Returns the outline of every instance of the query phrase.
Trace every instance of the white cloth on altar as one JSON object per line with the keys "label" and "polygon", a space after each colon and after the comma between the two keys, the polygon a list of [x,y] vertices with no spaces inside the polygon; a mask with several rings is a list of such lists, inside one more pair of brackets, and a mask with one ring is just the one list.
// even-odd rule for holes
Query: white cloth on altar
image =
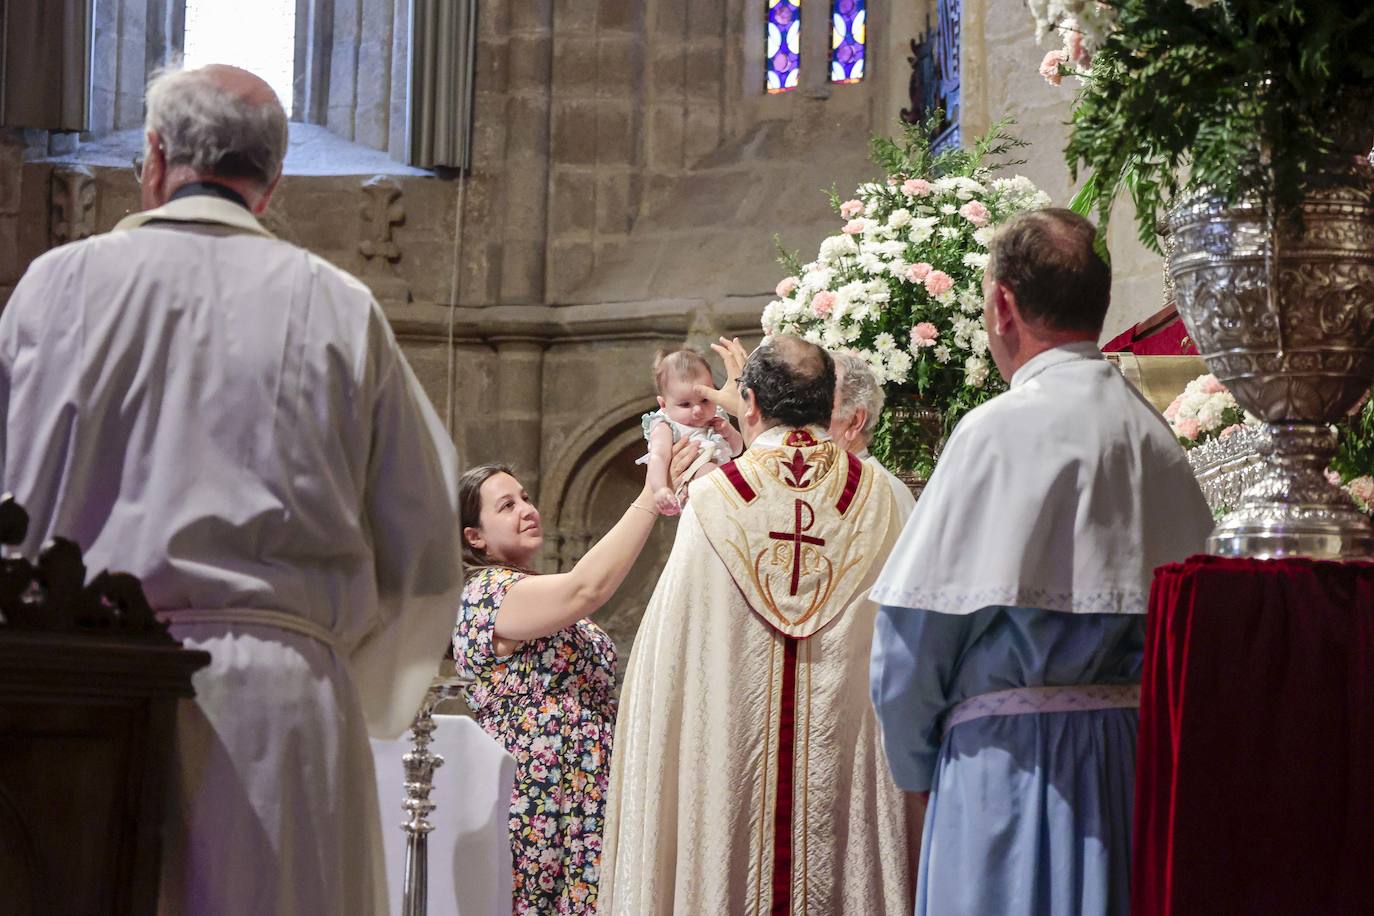
{"label": "white cloth on altar", "polygon": [[[428,835],[428,916],[510,916],[513,907],[512,854],[509,825],[510,800],[515,778],[515,759],[471,718],[457,715],[434,715],[435,729],[429,749],[445,761],[434,771],[430,799],[436,806],[428,818],[434,829]],[[401,916],[408,834],[400,827],[409,819],[403,808],[405,773],[402,757],[413,747],[408,734],[396,739],[372,741],[382,816],[390,914]]]}
{"label": "white cloth on altar", "polygon": [[905,523],[915,509],[917,500],[908,486],[866,449],[856,453],[863,461],[876,469],[887,481],[892,491],[897,509],[899,522]]}
{"label": "white cloth on altar", "polygon": [[0,480],[30,512],[26,554],[57,534],[80,544],[90,572],[111,568],[139,575],[151,604],[159,610],[224,612],[247,607],[299,616],[325,640],[269,626],[177,621],[172,634],[212,653],[214,661],[192,679],[198,696],[179,710],[177,797],[170,803],[162,904],[166,912],[372,914],[385,893],[368,732],[395,736],[408,725],[446,647],[461,586],[454,449],[366,286],[312,254],[269,236],[243,207],[198,195],[128,219],[114,232],[55,249],[32,262],[0,317]]}
{"label": "white cloth on altar", "polygon": [[[900,526],[886,485],[861,461],[862,474],[847,531],[874,551],[865,557],[846,552],[856,571],[829,622],[805,638],[789,639],[767,621],[764,607],[752,607],[708,533],[708,525],[751,520],[752,507],[710,520],[703,513],[721,509],[708,488],[728,486],[726,469],[694,481],[671,553],[644,615],[624,682],[612,766],[598,907],[604,916],[651,916],[655,914],[767,914],[773,905],[781,696],[788,641],[796,653],[796,729],[792,816],[791,912],[871,916],[910,912],[915,878],[910,857],[918,827],[883,758],[875,713],[866,691],[875,606],[865,595]],[[768,430],[734,464],[743,465],[753,453],[780,448],[785,430]],[[849,460],[835,445],[832,451],[843,476]],[[819,507],[823,487],[800,494]],[[815,534],[828,524],[813,516]],[[835,560],[848,547],[836,543]]]}
{"label": "white cloth on altar", "polygon": [[966,615],[988,606],[1019,606],[1077,613],[1145,613],[1154,568],[1183,558],[1205,540],[1214,523],[1183,451],[1161,416],[1104,358],[1095,345],[1087,341],[1054,348],[1032,358],[1013,375],[1010,390],[970,412],[957,425],[911,519],[870,595],[880,604]]}

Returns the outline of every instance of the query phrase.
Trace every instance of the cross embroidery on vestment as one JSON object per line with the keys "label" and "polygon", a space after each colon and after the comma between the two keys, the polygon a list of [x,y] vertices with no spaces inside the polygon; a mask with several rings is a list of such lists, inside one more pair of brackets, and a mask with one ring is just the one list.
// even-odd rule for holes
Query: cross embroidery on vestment
{"label": "cross embroidery on vestment", "polygon": [[[793,556],[790,595],[796,596],[799,584],[801,552],[804,544],[824,546],[826,542],[821,538],[804,534],[813,527],[815,520],[814,510],[804,500],[797,498],[795,502],[795,510],[794,531],[789,533],[770,531],[768,537],[775,540],[792,542]],[[803,525],[803,510],[810,514]]]}

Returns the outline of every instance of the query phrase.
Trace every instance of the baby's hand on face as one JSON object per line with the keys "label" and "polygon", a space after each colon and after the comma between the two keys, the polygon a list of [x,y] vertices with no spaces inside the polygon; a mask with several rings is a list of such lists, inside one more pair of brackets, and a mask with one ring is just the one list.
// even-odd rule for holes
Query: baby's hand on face
{"label": "baby's hand on face", "polygon": [[669,487],[663,487],[655,491],[654,497],[656,506],[660,514],[666,516],[675,516],[679,514],[681,507],[673,490]]}

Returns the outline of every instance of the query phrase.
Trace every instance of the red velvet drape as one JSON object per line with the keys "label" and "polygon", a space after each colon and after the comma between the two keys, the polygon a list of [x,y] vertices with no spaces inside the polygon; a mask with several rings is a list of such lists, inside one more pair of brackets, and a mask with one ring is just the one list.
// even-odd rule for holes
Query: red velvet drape
{"label": "red velvet drape", "polygon": [[1374,564],[1198,557],[1159,569],[1153,586],[1143,683],[1135,806],[1133,909],[1135,916],[1190,916],[1194,914],[1374,914]]}

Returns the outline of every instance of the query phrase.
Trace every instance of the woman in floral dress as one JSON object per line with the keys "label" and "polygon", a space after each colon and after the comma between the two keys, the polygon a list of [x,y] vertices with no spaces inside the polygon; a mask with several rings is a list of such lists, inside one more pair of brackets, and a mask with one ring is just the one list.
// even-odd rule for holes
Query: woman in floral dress
{"label": "woman in floral dress", "polygon": [[537,510],[508,467],[487,465],[469,470],[460,481],[461,517],[474,522],[464,529],[464,559],[468,578],[454,635],[454,652],[459,671],[476,679],[467,699],[477,721],[515,757],[516,777],[510,816],[514,872],[514,912],[519,913],[595,914],[605,796],[616,711],[615,680],[616,653],[610,637],[586,617],[601,607],[621,584],[645,544],[658,515],[651,492],[645,489],[606,536],[567,573],[535,576],[530,568],[544,540]]}

